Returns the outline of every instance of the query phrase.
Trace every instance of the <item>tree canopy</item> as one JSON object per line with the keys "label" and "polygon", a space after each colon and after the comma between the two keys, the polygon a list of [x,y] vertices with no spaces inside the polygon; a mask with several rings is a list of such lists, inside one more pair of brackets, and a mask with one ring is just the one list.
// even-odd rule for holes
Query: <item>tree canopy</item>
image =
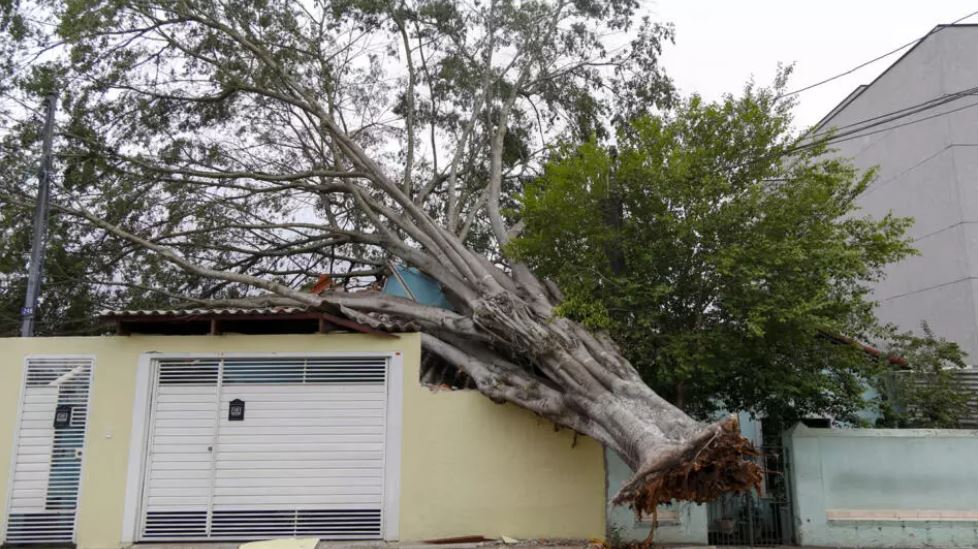
{"label": "tree canopy", "polygon": [[[668,105],[673,92],[657,63],[662,42],[671,39],[671,28],[641,18],[635,0],[491,0],[487,2],[339,0],[296,2],[284,0],[69,0],[0,2],[0,78],[4,110],[0,162],[13,165],[22,155],[37,117],[31,104],[52,91],[60,93],[53,211],[79,226],[73,246],[106,240],[120,251],[105,282],[195,299],[204,294],[236,305],[238,295],[258,295],[265,304],[290,304],[330,310],[366,324],[381,325],[391,318],[422,332],[423,349],[464,371],[488,398],[517,405],[616,449],[637,473],[618,498],[646,511],[674,497],[701,501],[758,482],[759,468],[741,459],[749,450],[729,419],[707,424],[695,420],[652,391],[610,338],[554,313],[561,300],[559,288],[500,251],[523,227],[512,213],[514,195],[536,174],[555,137],[601,135],[613,123]],[[351,291],[369,284],[390,260],[415,267],[439,282],[453,307],[449,310],[373,292]],[[31,188],[6,181],[0,197],[24,212],[32,201]],[[311,295],[302,286],[322,273],[344,282],[345,290]]]}
{"label": "tree canopy", "polygon": [[[404,1],[342,0],[310,3],[259,0],[154,2],[26,1],[0,3],[0,140],[0,178],[9,196],[20,196],[24,204],[8,200],[4,223],[12,234],[21,232],[30,218],[31,185],[23,185],[23,162],[36,159],[40,99],[52,90],[59,93],[57,197],[107,221],[156,238],[184,255],[219,269],[265,277],[294,287],[325,273],[352,287],[369,285],[394,255],[374,241],[341,234],[374,225],[350,193],[336,192],[338,181],[362,177],[363,171],[343,169],[344,148],[332,143],[320,118],[325,115],[420,207],[470,246],[496,260],[507,221],[502,215],[514,191],[539,168],[539,161],[555,137],[605,132],[609,118],[623,118],[670,101],[671,85],[657,62],[662,43],[672,39],[671,27],[639,18],[635,1],[494,1],[470,7],[440,0]],[[115,243],[78,216],[72,216],[67,248],[81,258],[112,258],[107,266],[89,266],[80,282],[92,285],[92,304],[159,303],[189,298],[239,297],[256,291],[249,285],[231,281],[204,282],[130,243]],[[321,215],[341,232],[327,234],[316,222]],[[46,325],[60,326],[52,300]],[[23,246],[3,241],[25,262]],[[13,271],[7,271],[9,288],[22,284]],[[55,218],[71,214],[56,209]]]}
{"label": "tree canopy", "polygon": [[[874,178],[874,172],[858,173],[848,161],[828,154],[826,141],[800,141],[791,129],[791,102],[780,97],[786,73],[771,90],[749,85],[742,94],[711,103],[693,95],[665,113],[640,117],[620,130],[615,141],[595,139],[562,147],[521,195],[519,211],[527,228],[508,250],[565,291],[560,312],[591,327],[609,331],[653,388],[689,413],[707,419],[721,410],[744,410],[786,422],[812,415],[829,415],[843,419],[884,403],[864,401],[868,386],[878,385],[892,365],[886,357],[873,357],[854,341],[874,342],[895,356],[913,351],[914,367],[936,372],[963,364],[957,346],[932,337],[916,338],[881,324],[875,316],[872,289],[887,265],[915,253],[906,232],[912,220],[888,215],[876,220],[860,213],[857,200]],[[960,408],[933,406],[937,393],[924,395],[918,391],[903,391],[903,395],[934,412],[916,418],[915,424],[953,426]]]}

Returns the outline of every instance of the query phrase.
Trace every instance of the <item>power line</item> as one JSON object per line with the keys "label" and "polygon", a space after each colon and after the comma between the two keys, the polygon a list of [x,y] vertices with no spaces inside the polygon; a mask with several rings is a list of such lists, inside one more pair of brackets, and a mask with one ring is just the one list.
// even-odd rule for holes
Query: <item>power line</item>
{"label": "power line", "polygon": [[876,134],[961,111],[978,105],[974,103],[932,115],[873,131],[866,131],[936,108],[966,97],[978,94],[978,86],[942,95],[925,101],[886,113],[837,127],[833,126],[832,130],[845,130],[828,136],[823,140],[818,139],[819,134],[812,134],[815,141],[792,148],[790,152],[797,152],[813,148],[823,143],[828,144],[833,144]]}
{"label": "power line", "polygon": [[[857,127],[831,135],[827,140],[831,142],[837,142],[867,135],[871,135],[912,124],[959,111],[970,107],[971,105],[946,111],[879,130],[863,134],[861,132],[891,123],[938,107],[964,97],[974,95],[975,91],[954,98],[950,100],[883,119],[878,119],[874,122],[868,124],[863,122],[859,123]],[[848,139],[842,139],[850,136],[854,136]]]}
{"label": "power line", "polygon": [[[952,109],[873,131],[866,131],[946,104],[961,98],[973,95],[978,95],[978,86],[947,94],[887,113],[862,120],[843,126],[843,128],[854,128],[850,130],[821,138],[816,134],[812,134],[806,143],[786,148],[776,153],[768,153],[742,166],[748,166],[756,162],[772,160],[776,157],[789,156],[825,145],[830,145],[881,133],[973,108],[978,106],[978,102],[974,102]],[[770,179],[770,181],[787,181],[787,179]]]}
{"label": "power line", "polygon": [[978,11],[974,11],[958,19],[947,25],[943,25],[936,29],[899,47],[858,65],[843,72],[799,89],[783,94],[782,97],[790,97],[820,86],[848,75],[858,70],[881,60],[918,43],[929,36],[940,32],[947,28],[973,16],[978,15]]}
{"label": "power line", "polygon": [[[978,102],[974,102],[948,111],[946,111],[934,114],[926,117],[908,121],[904,123],[861,134],[848,136],[838,136],[846,139],[836,139],[834,136],[827,141],[831,144],[847,141],[896,129],[906,126],[958,112],[978,106]],[[882,122],[869,127],[857,129],[853,133],[857,133],[866,129],[870,129],[875,126],[884,124],[887,122]]]}
{"label": "power line", "polygon": [[830,126],[834,130],[843,130],[885,118],[889,121],[895,120],[934,108],[966,96],[978,93],[978,86],[949,93],[912,105],[869,118],[847,124],[840,126]]}

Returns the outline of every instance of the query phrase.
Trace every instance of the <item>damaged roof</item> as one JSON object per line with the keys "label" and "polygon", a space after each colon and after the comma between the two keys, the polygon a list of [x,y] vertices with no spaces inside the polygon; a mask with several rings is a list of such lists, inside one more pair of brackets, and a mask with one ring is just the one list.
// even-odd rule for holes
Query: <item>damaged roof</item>
{"label": "damaged roof", "polygon": [[309,307],[293,306],[275,306],[271,307],[253,307],[249,308],[241,307],[233,308],[229,307],[172,309],[145,309],[123,310],[103,310],[98,313],[98,317],[109,319],[128,317],[167,317],[201,315],[221,315],[225,316],[258,315],[287,315],[292,313],[309,312]]}
{"label": "damaged roof", "polygon": [[364,333],[388,337],[396,337],[391,334],[413,331],[408,324],[392,322],[388,319],[360,318],[370,320],[369,324],[352,319],[347,316],[296,304],[248,307],[229,307],[221,306],[166,309],[103,310],[98,315],[101,320],[115,323],[117,334],[126,335],[134,333],[176,335],[239,333],[252,334],[318,333],[345,331]]}
{"label": "damaged roof", "polygon": [[[421,331],[414,322],[379,313],[363,313],[324,303],[319,307],[313,307],[282,296],[267,294],[227,300],[215,300],[212,307],[205,301],[202,305],[170,309],[102,310],[98,316],[104,321],[115,322],[118,334],[141,333],[193,334],[209,333],[216,334],[229,332],[248,333],[305,333],[344,330],[385,335]],[[417,269],[404,266],[392,266],[391,276],[386,280],[382,290],[368,289],[358,293],[380,292],[389,296],[407,299],[430,306],[452,309],[439,283]],[[332,293],[346,291],[338,288],[330,289],[328,285],[323,289]],[[323,290],[317,290],[318,283],[312,292],[319,295]]]}

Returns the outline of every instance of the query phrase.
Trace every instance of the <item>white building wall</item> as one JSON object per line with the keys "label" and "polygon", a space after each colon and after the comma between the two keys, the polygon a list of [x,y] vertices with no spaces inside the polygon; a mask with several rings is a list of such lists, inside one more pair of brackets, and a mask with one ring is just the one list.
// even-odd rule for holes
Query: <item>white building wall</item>
{"label": "white building wall", "polygon": [[[978,362],[978,301],[976,297],[978,278],[978,94],[964,96],[945,104],[859,133],[860,137],[835,143],[836,154],[851,158],[861,171],[878,167],[878,178],[859,201],[864,213],[878,218],[889,212],[916,220],[909,233],[920,254],[888,267],[886,278],[877,285],[874,296],[879,301],[878,314],[883,321],[894,323],[904,329],[919,331],[921,321],[926,321],[938,335],[957,341],[971,357],[968,362]],[[910,51],[824,124],[844,133],[849,126],[951,94],[978,87],[978,26],[965,25],[942,28]]]}

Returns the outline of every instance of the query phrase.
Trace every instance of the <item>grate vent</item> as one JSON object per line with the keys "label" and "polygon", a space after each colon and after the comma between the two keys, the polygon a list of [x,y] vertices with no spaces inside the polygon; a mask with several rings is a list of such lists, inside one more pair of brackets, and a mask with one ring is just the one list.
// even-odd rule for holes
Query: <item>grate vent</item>
{"label": "grate vent", "polygon": [[320,358],[247,358],[225,359],[222,366],[221,359],[168,359],[159,361],[159,381],[161,385],[216,385],[220,376],[224,384],[266,384],[289,383],[311,384],[318,383],[383,383],[386,378],[386,359],[382,357]]}
{"label": "grate vent", "polygon": [[144,539],[149,540],[213,539],[242,540],[287,537],[306,537],[313,536],[328,540],[381,539],[381,511],[377,509],[313,510],[287,509],[258,511],[250,510],[214,510],[211,527],[208,534],[206,511],[188,512],[151,512],[147,514]]}
{"label": "grate vent", "polygon": [[289,383],[314,384],[327,383],[384,383],[386,376],[386,358],[354,357],[350,358],[265,358],[229,359],[224,361],[223,384],[266,384]]}
{"label": "grate vent", "polygon": [[211,538],[242,539],[278,537],[299,537],[312,536],[333,540],[356,539],[380,539],[380,510],[280,510],[276,511],[214,511]]}
{"label": "grate vent", "polygon": [[144,539],[194,539],[206,537],[207,529],[207,511],[189,512],[147,512],[144,534]]}
{"label": "grate vent", "polygon": [[216,359],[179,359],[173,360],[169,359],[159,361],[159,384],[164,385],[216,385],[219,374],[220,361]]}
{"label": "grate vent", "polygon": [[74,511],[63,513],[59,512],[20,514],[10,514],[7,528],[6,539],[6,544],[34,544],[69,543],[73,541],[75,518]]}

